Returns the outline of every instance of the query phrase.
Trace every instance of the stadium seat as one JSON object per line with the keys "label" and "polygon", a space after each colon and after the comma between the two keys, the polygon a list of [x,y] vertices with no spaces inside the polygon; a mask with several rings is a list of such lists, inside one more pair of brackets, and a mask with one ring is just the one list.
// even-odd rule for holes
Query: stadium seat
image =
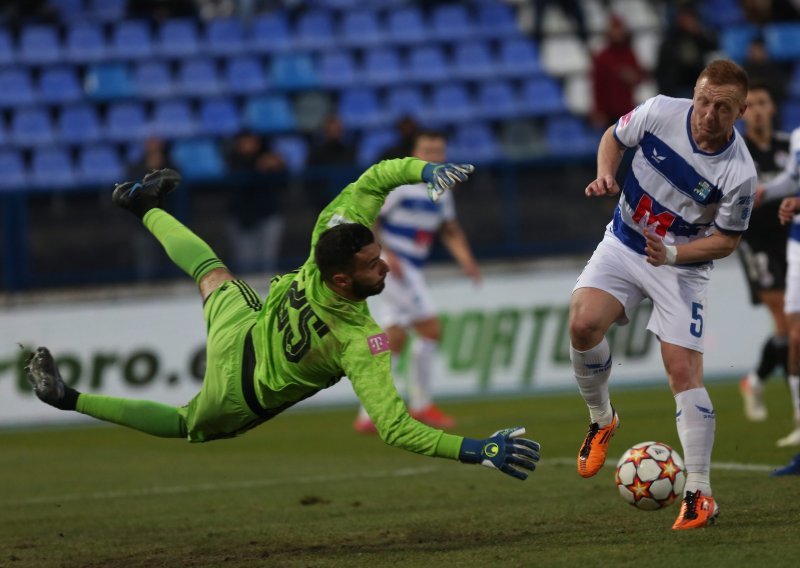
{"label": "stadium seat", "polygon": [[516,94],[510,83],[506,82],[488,82],[480,85],[478,90],[477,105],[477,112],[481,117],[489,119],[505,119],[512,118],[518,115],[519,111]]}
{"label": "stadium seat", "polygon": [[405,77],[402,70],[399,56],[397,50],[390,48],[368,50],[365,55],[364,74],[364,80],[371,85],[382,86],[398,84],[403,82]]}
{"label": "stadium seat", "polygon": [[284,160],[288,168],[292,172],[298,172],[302,170],[305,165],[308,153],[308,145],[303,137],[294,135],[288,135],[284,136],[279,136],[274,138],[271,143],[273,150],[279,154]]}
{"label": "stadium seat", "polygon": [[45,109],[40,107],[33,107],[29,108],[21,108],[16,110],[11,117],[9,137],[12,143],[18,146],[27,147],[48,145],[53,143],[55,138],[49,112]]}
{"label": "stadium seat", "polygon": [[128,0],[88,0],[88,4],[85,11],[88,19],[100,22],[117,22],[122,20],[126,17]]}
{"label": "stadium seat", "polygon": [[276,11],[262,14],[256,17],[252,25],[251,34],[249,45],[250,49],[258,53],[270,53],[284,51],[288,49],[292,46],[292,34],[290,30],[287,16],[285,11]]}
{"label": "stadium seat", "polygon": [[25,69],[7,68],[9,69],[0,69],[0,98],[0,108],[4,107],[23,106],[28,105],[34,102],[36,98],[35,93],[29,72]]}
{"label": "stadium seat", "polygon": [[455,129],[454,135],[450,137],[448,153],[448,159],[454,161],[465,161],[469,163],[481,163],[490,162],[497,159],[500,154],[500,149],[491,128],[486,124],[478,122],[472,122],[460,126]]}
{"label": "stadium seat", "polygon": [[226,168],[220,149],[214,141],[206,138],[176,141],[171,150],[171,158],[181,172],[183,177],[188,180],[206,180],[220,178],[225,174]]}
{"label": "stadium seat", "polygon": [[234,100],[230,98],[205,99],[201,103],[199,112],[200,130],[201,134],[216,136],[229,136],[234,134],[239,131],[241,123],[238,109]]}
{"label": "stadium seat", "polygon": [[[794,99],[800,99],[800,62],[796,62],[794,66],[790,81],[788,86],[787,93],[788,97]],[[797,124],[800,126],[800,123]]]}
{"label": "stadium seat", "polygon": [[48,147],[35,150],[32,155],[30,178],[30,185],[35,188],[46,189],[67,189],[73,187],[76,182],[76,177],[69,151],[63,148]]}
{"label": "stadium seat", "polygon": [[18,59],[22,62],[31,65],[38,65],[55,63],[61,60],[61,48],[58,36],[58,31],[54,26],[44,25],[32,25],[24,27],[20,33]]}
{"label": "stadium seat", "polygon": [[548,148],[553,155],[595,155],[600,138],[600,134],[586,126],[580,119],[570,116],[563,116],[549,119],[546,126],[546,137]]}
{"label": "stadium seat", "polygon": [[269,77],[271,86],[279,89],[294,90],[301,90],[310,89],[318,86],[319,82],[313,60],[309,54],[299,53],[292,54],[280,54],[275,56],[272,60]]}
{"label": "stadium seat", "polygon": [[466,86],[458,84],[445,84],[445,85],[434,88],[431,98],[431,105],[423,111],[422,116],[427,120],[438,122],[457,122],[467,120],[473,117],[475,113],[475,109],[470,99],[470,96]]}
{"label": "stadium seat", "polygon": [[800,101],[794,100],[785,102],[781,105],[780,114],[780,128],[785,132],[791,132],[800,125]]}
{"label": "stadium seat", "polygon": [[463,79],[483,79],[495,77],[498,73],[497,66],[493,59],[492,53],[488,42],[477,40],[463,42],[456,45],[454,51],[454,61],[452,73],[455,77]]}
{"label": "stadium seat", "polygon": [[414,80],[426,82],[436,82],[448,79],[450,71],[445,59],[444,53],[440,48],[432,46],[425,46],[412,49],[409,60],[408,76]]}
{"label": "stadium seat", "polygon": [[205,47],[211,55],[226,56],[237,54],[245,50],[245,34],[242,20],[238,18],[219,18],[210,20],[206,26],[205,39]]}
{"label": "stadium seat", "polygon": [[119,183],[125,179],[125,168],[116,148],[109,145],[93,145],[81,149],[78,158],[77,177],[80,182],[85,184],[110,186],[115,183]]}
{"label": "stadium seat", "polygon": [[256,132],[267,134],[272,133],[289,131],[295,129],[295,119],[288,100],[284,95],[265,95],[249,99],[245,107],[244,118],[245,126]]}
{"label": "stadium seat", "polygon": [[138,102],[122,102],[111,104],[108,109],[106,119],[106,136],[109,140],[119,142],[128,142],[137,140],[141,140],[149,136],[150,132],[144,105]]}
{"label": "stadium seat", "polygon": [[507,76],[522,77],[528,77],[537,75],[542,72],[539,62],[539,57],[537,47],[532,40],[525,38],[516,38],[501,41],[499,51],[499,67],[501,72]]}
{"label": "stadium seat", "polygon": [[87,95],[96,100],[103,101],[133,96],[135,92],[128,68],[124,63],[103,63],[90,66],[85,77],[84,88]]}
{"label": "stadium seat", "polygon": [[98,25],[82,23],[79,23],[68,28],[66,32],[65,49],[65,56],[66,60],[72,63],[92,63],[104,60],[108,56],[105,37],[102,27]]}
{"label": "stadium seat", "polygon": [[535,116],[555,114],[560,113],[565,111],[565,104],[563,95],[559,86],[553,79],[542,77],[542,78],[526,80],[523,84],[520,101],[520,110],[527,115]]}
{"label": "stadium seat", "polygon": [[467,7],[463,4],[454,3],[435,6],[431,16],[433,37],[445,39],[449,41],[473,38],[475,33],[475,27]]}
{"label": "stadium seat", "polygon": [[0,28],[0,65],[4,66],[12,64],[15,60],[15,55],[12,38],[8,30]]}
{"label": "stadium seat", "polygon": [[800,58],[800,23],[778,23],[765,26],[763,32],[766,46],[770,56],[774,59],[781,61],[792,60]]}
{"label": "stadium seat", "polygon": [[331,100],[329,94],[322,92],[309,92],[298,95],[294,104],[294,116],[296,116],[296,127],[303,132],[317,132],[322,126],[325,119],[331,114]]}
{"label": "stadium seat", "polygon": [[71,67],[57,67],[44,69],[40,75],[39,81],[38,96],[41,102],[52,104],[60,104],[74,102],[83,98],[84,92],[75,68]]}
{"label": "stadium seat", "polygon": [[88,18],[85,13],[83,0],[51,0],[48,2],[58,13],[59,21],[69,24],[74,23],[72,22],[79,23],[83,22]]}
{"label": "stadium seat", "polygon": [[751,24],[727,27],[721,31],[720,46],[727,56],[736,61],[743,62],[745,58],[748,48],[750,42],[760,34],[758,27]]}
{"label": "stadium seat", "polygon": [[414,87],[399,87],[388,92],[386,106],[387,118],[394,121],[406,116],[410,116],[414,118],[419,119],[427,105],[425,98],[421,89]]}
{"label": "stadium seat", "polygon": [[354,58],[352,54],[348,51],[335,51],[321,53],[319,65],[319,81],[320,85],[326,88],[341,88],[350,86],[354,84],[358,81],[358,75]]}
{"label": "stadium seat", "polygon": [[368,130],[363,133],[357,151],[357,160],[358,164],[365,167],[375,163],[383,154],[397,142],[398,136],[394,129],[388,128],[382,128],[374,130]]}
{"label": "stadium seat", "polygon": [[383,33],[379,24],[377,12],[373,11],[350,11],[345,13],[342,21],[339,39],[344,45],[363,48],[376,46],[383,43]]}
{"label": "stadium seat", "polygon": [[154,52],[149,23],[141,20],[122,20],[113,29],[109,49],[111,55],[119,59],[143,59],[151,57]]}
{"label": "stadium seat", "polygon": [[743,24],[746,20],[743,12],[741,8],[739,0],[706,0],[700,4],[699,9],[700,14],[704,22],[719,30],[724,30],[732,26]]}
{"label": "stadium seat", "polygon": [[258,58],[251,56],[238,56],[227,60],[224,72],[226,89],[233,94],[256,94],[267,90],[267,82],[265,73],[261,62]]}
{"label": "stadium seat", "polygon": [[168,97],[174,95],[176,90],[173,84],[173,76],[167,63],[161,60],[153,59],[153,60],[141,62],[135,67],[133,74],[133,82],[135,87],[135,91],[138,97],[144,99],[155,99]]}
{"label": "stadium seat", "polygon": [[361,128],[379,125],[386,117],[381,111],[377,94],[374,90],[367,88],[354,88],[341,92],[338,108],[338,113],[347,128]]}
{"label": "stadium seat", "polygon": [[428,33],[428,27],[426,24],[426,20],[419,8],[414,6],[391,11],[388,16],[386,35],[388,39],[391,43],[402,45],[417,44],[429,42],[431,38]]}
{"label": "stadium seat", "polygon": [[187,100],[177,99],[157,102],[154,106],[151,125],[151,131],[154,135],[159,136],[165,139],[172,139],[190,136],[195,134],[197,129],[190,103]]}
{"label": "stadium seat", "polygon": [[28,181],[23,158],[20,151],[12,149],[4,149],[0,148],[0,190],[20,189],[26,186]]}
{"label": "stadium seat", "polygon": [[192,97],[218,94],[221,89],[221,85],[217,75],[217,71],[216,66],[213,60],[208,58],[196,59],[184,60],[179,67],[177,75],[177,90],[184,95]]}
{"label": "stadium seat", "polygon": [[513,37],[520,34],[520,32],[517,26],[516,17],[513,8],[508,4],[500,2],[482,2],[478,9],[476,27],[476,36],[490,38],[497,38],[499,39]]}
{"label": "stadium seat", "polygon": [[102,131],[101,122],[95,107],[87,104],[64,107],[60,112],[57,124],[58,139],[62,142],[68,144],[83,144],[95,142],[100,140],[102,136]]}
{"label": "stadium seat", "polygon": [[158,32],[157,50],[161,55],[172,58],[181,58],[194,56],[199,54],[200,50],[200,45],[198,39],[197,26],[193,20],[180,18],[173,18],[175,19],[165,20],[160,26]]}
{"label": "stadium seat", "polygon": [[310,10],[300,15],[295,29],[294,38],[297,47],[304,49],[324,49],[333,46],[336,41],[334,31],[334,22],[332,13],[326,10]]}

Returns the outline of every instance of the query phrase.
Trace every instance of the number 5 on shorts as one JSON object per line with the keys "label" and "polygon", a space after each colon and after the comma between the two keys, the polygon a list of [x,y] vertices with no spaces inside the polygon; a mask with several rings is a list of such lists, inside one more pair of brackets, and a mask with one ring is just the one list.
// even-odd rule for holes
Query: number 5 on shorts
{"label": "number 5 on shorts", "polygon": [[692,319],[693,321],[690,326],[690,331],[691,335],[698,338],[702,337],[703,327],[703,322],[702,313],[703,305],[698,302],[692,302]]}

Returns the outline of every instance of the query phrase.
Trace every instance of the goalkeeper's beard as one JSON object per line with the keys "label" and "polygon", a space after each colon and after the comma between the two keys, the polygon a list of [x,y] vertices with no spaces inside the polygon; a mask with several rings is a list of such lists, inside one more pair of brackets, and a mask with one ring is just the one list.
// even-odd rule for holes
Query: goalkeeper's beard
{"label": "goalkeeper's beard", "polygon": [[377,283],[368,285],[357,282],[352,282],[352,293],[360,299],[364,300],[371,296],[373,296],[381,293],[385,286],[385,278]]}

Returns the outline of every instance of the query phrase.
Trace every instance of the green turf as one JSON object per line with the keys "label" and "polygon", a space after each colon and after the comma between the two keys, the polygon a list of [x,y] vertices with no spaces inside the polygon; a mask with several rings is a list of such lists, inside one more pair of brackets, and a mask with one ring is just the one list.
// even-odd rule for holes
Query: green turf
{"label": "green turf", "polygon": [[[671,566],[678,564],[717,566],[796,566],[800,551],[800,477],[772,479],[763,471],[714,470],[712,481],[722,512],[717,526],[681,534],[669,530],[678,508],[643,513],[624,503],[614,487],[612,466],[590,480],[580,479],[571,463],[584,434],[587,413],[576,394],[444,404],[459,419],[458,433],[482,437],[501,427],[525,424],[531,437],[542,442],[544,458],[537,472],[523,483],[484,468],[417,456],[384,446],[378,439],[356,435],[350,428],[354,411],[294,412],[280,417],[241,438],[201,445],[152,438],[114,426],[0,433],[0,567],[221,566],[475,566]],[[775,380],[766,391],[771,420],[757,425],[743,421],[737,386],[727,382],[709,386],[719,418],[714,461],[776,465],[786,463],[794,452],[775,448],[774,441],[792,429],[786,384]],[[654,438],[679,447],[674,425],[674,403],[666,388],[616,391],[614,400],[623,422],[610,453],[616,457],[634,443]]]}

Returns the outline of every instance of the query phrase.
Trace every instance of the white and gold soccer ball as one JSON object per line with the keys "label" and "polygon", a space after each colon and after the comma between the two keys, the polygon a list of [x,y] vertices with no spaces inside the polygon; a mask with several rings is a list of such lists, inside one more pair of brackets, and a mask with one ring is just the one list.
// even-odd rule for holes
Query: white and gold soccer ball
{"label": "white and gold soccer ball", "polygon": [[619,491],[625,501],[641,510],[656,510],[667,506],[682,496],[685,480],[685,470],[683,461],[680,455],[668,445],[660,442],[649,441],[636,444],[625,452],[617,464],[615,480]]}

